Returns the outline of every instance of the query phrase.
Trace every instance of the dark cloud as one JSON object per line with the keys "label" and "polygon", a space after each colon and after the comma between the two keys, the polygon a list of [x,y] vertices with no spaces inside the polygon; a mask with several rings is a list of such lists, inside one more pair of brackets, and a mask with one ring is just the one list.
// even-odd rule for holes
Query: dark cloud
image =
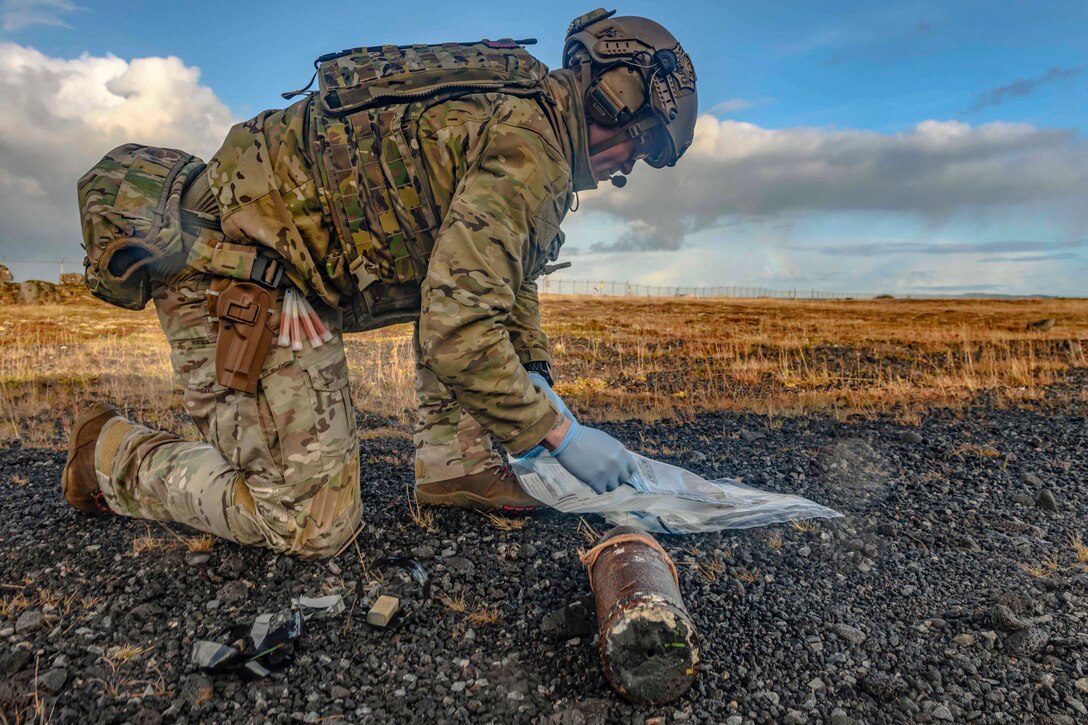
{"label": "dark cloud", "polygon": [[766,219],[779,224],[822,212],[895,212],[931,222],[1045,204],[1053,219],[1084,222],[1083,200],[1088,196],[1088,142],[1074,131],[1040,128],[1026,124],[992,123],[976,126],[960,122],[927,121],[901,133],[809,128],[770,130],[751,124],[702,116],[692,146],[676,168],[657,170],[640,166],[624,189],[607,188],[584,196],[585,208],[609,213],[629,223],[624,237],[601,248],[678,250],[687,235],[739,220]]}
{"label": "dark cloud", "polygon": [[[1043,253],[1061,249],[1075,249],[1088,248],[1088,239],[1066,241],[1048,242],[1017,240],[1003,240],[975,243],[931,242],[922,241],[898,242],[875,241],[815,247],[811,246],[790,248],[799,251],[809,251],[832,256],[852,256],[869,257],[893,255],[938,255],[1014,253]],[[1014,261],[1023,261],[1023,258],[1007,258]]]}
{"label": "dark cloud", "polygon": [[977,260],[982,263],[1022,263],[1045,262],[1067,260],[1076,260],[1081,259],[1080,255],[1069,252],[1059,252],[1061,253],[1032,255],[1016,257],[1004,256],[988,257]]}
{"label": "dark cloud", "polygon": [[595,253],[629,251],[670,251],[679,249],[683,244],[683,240],[686,232],[682,223],[674,224],[658,224],[639,219],[629,222],[627,230],[620,235],[614,242],[598,242],[591,245],[591,251]]}
{"label": "dark cloud", "polygon": [[983,92],[967,110],[967,113],[973,113],[988,107],[998,106],[1011,99],[1025,97],[1031,94],[1042,86],[1074,78],[1082,74],[1088,66],[1083,65],[1071,68],[1052,67],[1045,74],[1031,78],[1019,79],[1007,84]]}

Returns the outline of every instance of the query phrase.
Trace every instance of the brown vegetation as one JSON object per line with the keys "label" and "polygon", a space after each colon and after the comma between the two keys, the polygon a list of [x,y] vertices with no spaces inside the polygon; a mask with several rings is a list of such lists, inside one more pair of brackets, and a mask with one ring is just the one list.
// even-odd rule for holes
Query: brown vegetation
{"label": "brown vegetation", "polygon": [[[557,390],[575,411],[595,420],[637,418],[650,421],[710,410],[754,411],[771,417],[815,413],[843,417],[887,414],[913,424],[931,407],[960,408],[985,393],[998,405],[1057,405],[1088,400],[1085,391],[1060,385],[1072,369],[1088,367],[1088,300],[878,300],[856,301],[636,299],[585,297],[547,297],[542,314],[556,357]],[[196,435],[181,410],[179,393],[173,384],[168,350],[152,310],[131,314],[97,303],[60,306],[5,306],[0,326],[0,441],[19,438],[29,445],[61,445],[75,411],[91,400],[110,400],[145,424]],[[414,397],[409,325],[346,337],[354,403],[362,411],[380,414],[404,424],[411,420]],[[1027,326],[1043,318],[1057,323],[1046,331]]]}

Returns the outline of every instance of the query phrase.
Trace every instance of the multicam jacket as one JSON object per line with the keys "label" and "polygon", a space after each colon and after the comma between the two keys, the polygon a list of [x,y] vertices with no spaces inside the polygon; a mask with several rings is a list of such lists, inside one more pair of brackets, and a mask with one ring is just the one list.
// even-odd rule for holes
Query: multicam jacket
{"label": "multicam jacket", "polygon": [[[423,269],[414,269],[406,253],[394,264],[373,266],[378,283],[367,281],[363,295],[358,270],[349,269],[319,168],[315,166],[312,96],[281,110],[265,112],[234,127],[208,167],[208,179],[220,206],[224,233],[234,242],[264,246],[286,262],[286,274],[297,287],[347,311],[346,329],[366,329],[418,317],[423,360],[455,393],[461,405],[511,451],[521,452],[538,443],[555,422],[556,410],[529,382],[521,362],[549,359],[546,337],[541,333],[535,280],[563,243],[558,226],[569,209],[573,192],[595,186],[589,167],[585,120],[573,74],[562,69],[546,75],[543,95],[526,97],[500,93],[478,93],[413,109],[412,159],[427,177],[436,229],[418,229],[412,247],[417,268],[421,248]],[[403,315],[405,295],[416,302],[410,316]]]}

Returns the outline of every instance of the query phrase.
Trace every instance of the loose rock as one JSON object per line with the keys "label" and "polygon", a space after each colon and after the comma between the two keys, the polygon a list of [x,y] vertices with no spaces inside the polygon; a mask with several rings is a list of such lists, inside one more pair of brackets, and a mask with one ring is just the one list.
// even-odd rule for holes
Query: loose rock
{"label": "loose rock", "polygon": [[27,634],[35,631],[44,626],[45,622],[44,614],[39,610],[33,609],[29,609],[22,612],[16,621],[15,628],[15,632],[21,634]]}
{"label": "loose rock", "polygon": [[1059,505],[1053,492],[1048,489],[1044,489],[1039,494],[1036,500],[1036,505],[1042,510],[1055,513],[1059,511]]}
{"label": "loose rock", "polygon": [[1011,655],[1019,657],[1029,657],[1041,651],[1049,641],[1049,634],[1040,628],[1032,626],[1012,633],[1005,639],[1005,649]]}
{"label": "loose rock", "polygon": [[899,440],[911,444],[919,444],[923,442],[923,436],[918,431],[912,430],[908,430],[904,431],[901,431],[898,435]]}
{"label": "loose rock", "polygon": [[596,627],[595,614],[591,606],[587,606],[585,600],[580,600],[545,615],[541,623],[541,630],[544,635],[556,641],[564,641],[576,637],[583,637],[593,634]]}
{"label": "loose rock", "polygon": [[867,639],[867,635],[860,629],[851,625],[839,623],[832,623],[829,628],[840,637],[854,644],[861,644]]}
{"label": "loose rock", "polygon": [[992,626],[996,629],[1004,631],[1016,631],[1021,630],[1028,626],[1025,622],[1016,615],[1008,606],[1001,604],[995,604],[991,610],[991,620]]}
{"label": "loose rock", "polygon": [[59,692],[64,685],[68,677],[68,672],[64,669],[53,669],[40,676],[38,681],[41,687],[47,692],[51,694],[55,694]]}

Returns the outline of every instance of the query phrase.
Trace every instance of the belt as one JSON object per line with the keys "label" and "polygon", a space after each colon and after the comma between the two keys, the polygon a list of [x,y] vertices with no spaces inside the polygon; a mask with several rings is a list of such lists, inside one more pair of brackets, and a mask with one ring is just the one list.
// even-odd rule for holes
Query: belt
{"label": "belt", "polygon": [[244,281],[252,281],[269,288],[275,288],[279,286],[284,274],[284,264],[278,257],[274,257],[262,248],[252,244],[239,244],[228,241],[223,232],[219,208],[204,169],[193,177],[182,194],[180,206],[182,232],[192,238],[190,261],[195,257],[201,261],[200,267],[214,274]]}

